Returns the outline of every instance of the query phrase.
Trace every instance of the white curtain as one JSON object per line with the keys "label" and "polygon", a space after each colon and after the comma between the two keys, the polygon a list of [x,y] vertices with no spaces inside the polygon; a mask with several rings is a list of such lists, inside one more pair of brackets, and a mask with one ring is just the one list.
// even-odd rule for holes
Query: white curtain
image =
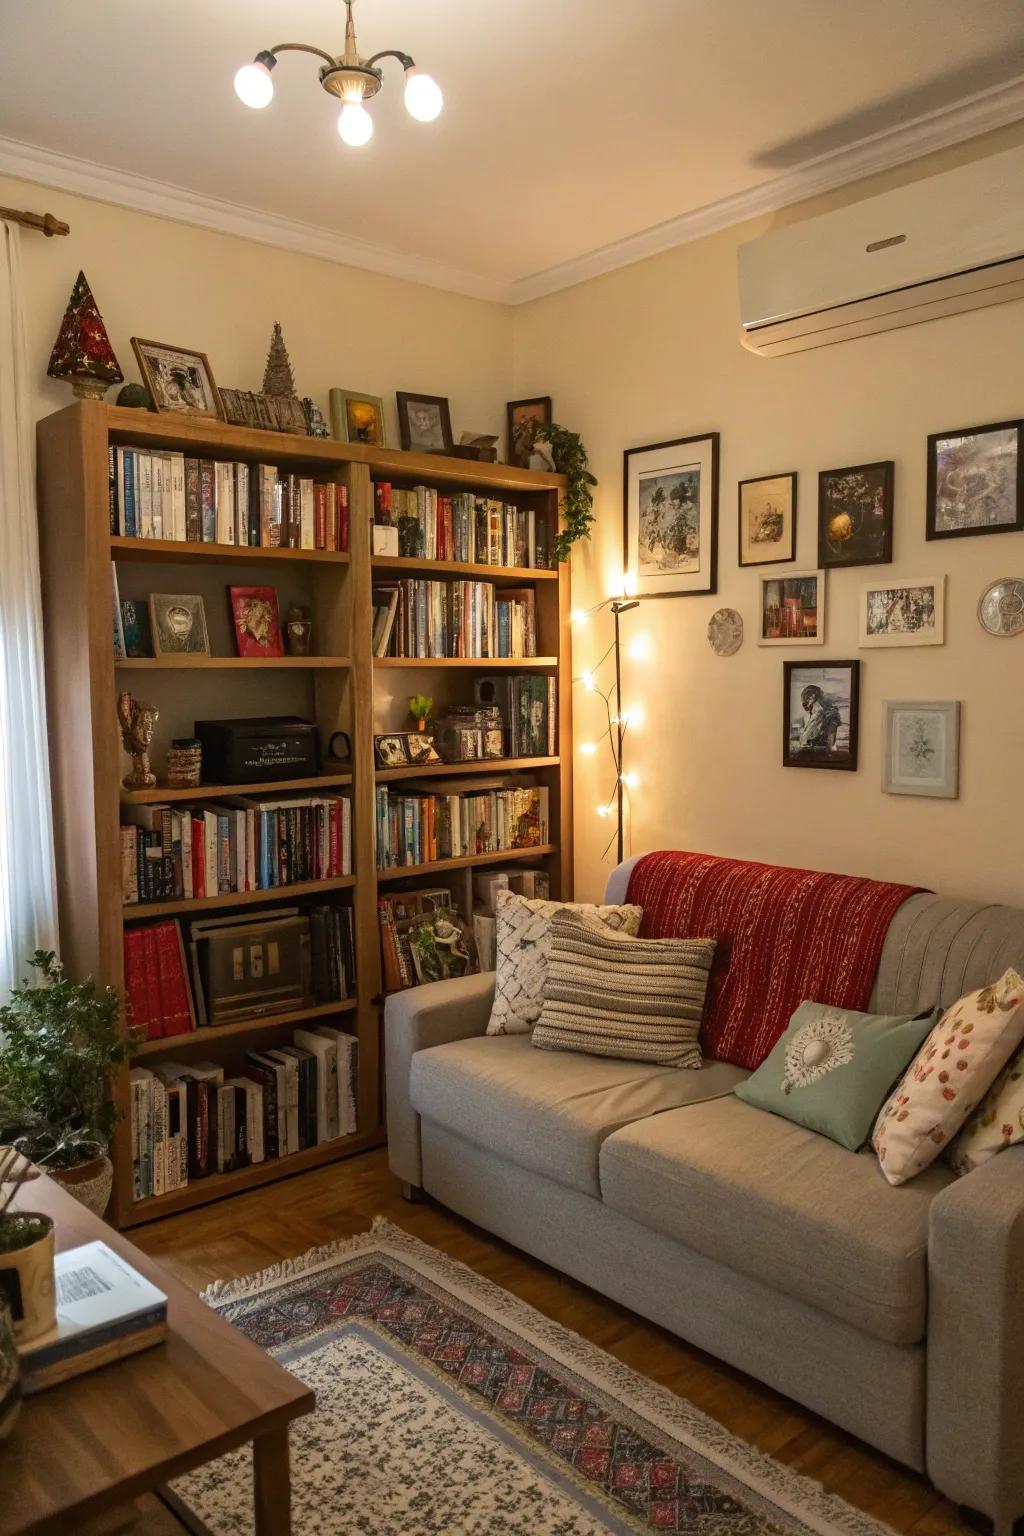
{"label": "white curtain", "polygon": [[34,424],[29,409],[29,379],[23,317],[20,229],[0,220],[0,1002],[6,1001],[10,987],[26,974],[26,961],[34,949],[57,947],[56,898],[47,749],[35,484]]}

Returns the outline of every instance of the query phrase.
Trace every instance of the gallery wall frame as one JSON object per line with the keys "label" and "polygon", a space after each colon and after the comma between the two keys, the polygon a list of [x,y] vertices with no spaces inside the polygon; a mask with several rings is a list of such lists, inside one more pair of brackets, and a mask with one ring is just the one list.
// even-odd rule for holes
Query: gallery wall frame
{"label": "gallery wall frame", "polygon": [[635,580],[636,596],[643,599],[714,594],[717,590],[717,563],[720,433],[710,432],[627,449],[623,457],[623,549],[625,570]]}
{"label": "gallery wall frame", "polygon": [[1024,422],[1020,419],[930,434],[927,441],[926,539],[934,540],[975,537],[1024,529]]}
{"label": "gallery wall frame", "polygon": [[951,799],[959,795],[959,758],[961,707],[960,701],[884,701],[884,714],[882,787],[885,793]]}

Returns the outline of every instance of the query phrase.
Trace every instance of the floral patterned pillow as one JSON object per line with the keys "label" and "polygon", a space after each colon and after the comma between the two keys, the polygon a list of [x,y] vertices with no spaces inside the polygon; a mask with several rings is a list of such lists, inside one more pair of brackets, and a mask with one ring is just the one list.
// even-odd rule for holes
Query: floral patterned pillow
{"label": "floral patterned pillow", "polygon": [[1005,1148],[1024,1140],[1024,1048],[1021,1048],[997,1077],[982,1102],[971,1116],[949,1149],[947,1160],[957,1174],[962,1175],[985,1163]]}
{"label": "floral patterned pillow", "polygon": [[996,982],[961,999],[942,1016],[878,1116],[872,1139],[883,1173],[890,1184],[900,1185],[924,1170],[954,1138],[989,1089],[1000,1070],[1024,1039],[1024,978],[1011,968]]}

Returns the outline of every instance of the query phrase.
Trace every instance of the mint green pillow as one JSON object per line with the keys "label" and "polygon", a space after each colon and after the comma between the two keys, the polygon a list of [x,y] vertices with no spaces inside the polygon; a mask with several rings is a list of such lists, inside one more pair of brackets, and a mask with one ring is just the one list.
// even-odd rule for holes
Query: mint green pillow
{"label": "mint green pillow", "polygon": [[739,1099],[824,1135],[854,1152],[868,1140],[880,1107],[941,1016],[941,1008],[910,1016],[872,1015],[807,1001],[798,1006],[782,1036],[757,1071],[734,1090]]}

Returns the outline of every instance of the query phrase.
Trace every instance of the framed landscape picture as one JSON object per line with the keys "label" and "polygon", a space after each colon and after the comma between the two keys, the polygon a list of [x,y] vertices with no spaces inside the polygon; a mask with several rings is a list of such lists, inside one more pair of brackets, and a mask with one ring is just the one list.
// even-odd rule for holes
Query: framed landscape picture
{"label": "framed landscape picture", "polygon": [[796,573],[782,577],[761,576],[758,645],[823,645],[825,636],[825,572],[821,570]]}
{"label": "framed landscape picture", "polygon": [[1019,420],[931,435],[928,439],[928,475],[926,534],[928,540],[971,536],[1024,529],[1024,455],[1022,451],[1022,424]]}
{"label": "framed landscape picture", "polygon": [[938,645],[944,643],[944,611],[945,575],[925,578],[892,578],[867,584],[861,588],[859,646],[870,647]]}
{"label": "framed landscape picture", "polygon": [[638,598],[709,594],[717,591],[717,564],[719,433],[713,433],[627,450],[624,455],[624,558],[626,571],[635,577]]}
{"label": "framed landscape picture", "polygon": [[859,728],[859,695],[860,661],[784,662],[783,741],[783,766],[854,771],[857,767]]}
{"label": "framed landscape picture", "polygon": [[891,562],[892,556],[894,461],[881,462],[825,471],[819,473],[818,542],[818,564],[822,567],[841,567]]}
{"label": "framed landscape picture", "polygon": [[797,476],[794,471],[783,474],[739,481],[738,495],[739,541],[739,566],[792,562],[796,555]]}
{"label": "framed landscape picture", "polygon": [[885,701],[883,788],[886,793],[956,799],[958,793],[960,704],[956,701],[923,702]]}
{"label": "framed landscape picture", "polygon": [[338,388],[332,388],[329,392],[329,405],[332,435],[338,441],[354,443],[358,442],[378,447],[386,447],[382,398]]}

